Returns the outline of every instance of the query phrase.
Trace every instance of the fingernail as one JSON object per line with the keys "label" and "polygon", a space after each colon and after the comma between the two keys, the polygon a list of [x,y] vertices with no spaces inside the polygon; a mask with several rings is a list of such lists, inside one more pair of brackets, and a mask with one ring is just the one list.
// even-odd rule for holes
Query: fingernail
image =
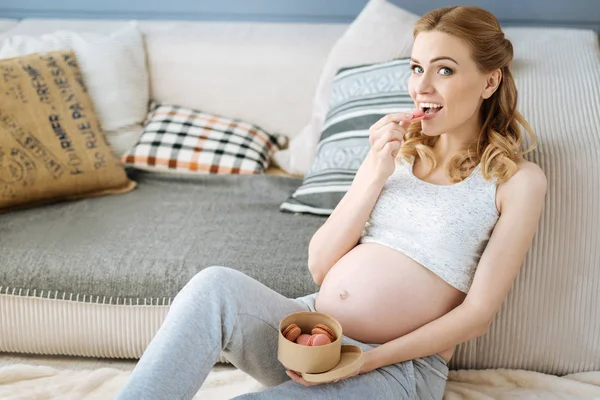
{"label": "fingernail", "polygon": [[406,112],[405,117],[409,119],[413,118],[413,114],[411,113],[407,113]]}

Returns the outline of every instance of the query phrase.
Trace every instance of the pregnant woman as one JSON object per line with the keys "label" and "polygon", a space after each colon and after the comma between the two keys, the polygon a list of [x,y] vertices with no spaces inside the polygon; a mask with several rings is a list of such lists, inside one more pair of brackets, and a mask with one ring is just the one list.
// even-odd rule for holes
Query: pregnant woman
{"label": "pregnant woman", "polygon": [[[192,399],[222,352],[228,360],[266,386],[265,391],[241,395],[239,399],[442,399],[454,346],[484,334],[507,295],[535,235],[546,191],[546,177],[539,167],[523,158],[521,125],[536,144],[533,132],[516,108],[518,94],[509,67],[514,51],[493,14],[476,7],[454,7],[435,10],[422,17],[415,26],[409,91],[416,107],[413,111],[385,116],[370,128],[370,151],[363,161],[348,192],[309,242],[308,267],[320,292],[299,298],[286,298],[240,272],[226,267],[209,267],[196,274],[177,295],[164,322],[136,366],[118,399]],[[277,359],[278,326],[281,319],[290,313],[310,310],[328,314],[340,321],[344,331],[343,343],[362,347],[364,363],[360,370],[336,382],[310,384],[293,371],[286,371]]]}

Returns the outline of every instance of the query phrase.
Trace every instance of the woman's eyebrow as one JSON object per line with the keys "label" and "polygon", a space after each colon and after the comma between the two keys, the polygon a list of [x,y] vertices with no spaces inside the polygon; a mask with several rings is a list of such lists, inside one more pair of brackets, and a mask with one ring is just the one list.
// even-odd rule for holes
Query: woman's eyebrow
{"label": "woman's eyebrow", "polygon": [[[430,63],[433,63],[440,60],[449,60],[459,65],[457,61],[456,61],[450,57],[444,56],[440,56],[442,57],[436,57],[430,60]],[[420,62],[412,58],[410,58],[410,60],[417,64],[420,64]]]}

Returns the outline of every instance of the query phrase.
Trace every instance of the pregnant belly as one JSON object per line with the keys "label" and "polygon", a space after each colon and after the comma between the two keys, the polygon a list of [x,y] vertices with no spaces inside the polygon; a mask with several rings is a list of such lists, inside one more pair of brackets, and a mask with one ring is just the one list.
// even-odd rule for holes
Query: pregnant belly
{"label": "pregnant belly", "polygon": [[[384,343],[404,335],[449,312],[464,301],[464,293],[446,283],[439,277],[402,253],[385,246],[373,243],[358,244],[333,266],[323,281],[315,302],[315,310],[331,315],[341,323],[345,335],[364,343]],[[441,355],[448,361],[453,351],[449,349]]]}

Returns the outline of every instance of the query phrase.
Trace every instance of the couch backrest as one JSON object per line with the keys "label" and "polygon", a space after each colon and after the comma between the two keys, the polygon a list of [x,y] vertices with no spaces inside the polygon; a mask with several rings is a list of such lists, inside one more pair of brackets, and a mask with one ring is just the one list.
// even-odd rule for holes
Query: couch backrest
{"label": "couch backrest", "polygon": [[[321,71],[331,47],[347,28],[346,24],[324,24],[170,21],[139,21],[139,27],[145,37],[150,78],[151,95],[153,99],[240,119],[256,124],[269,131],[283,134],[294,137],[308,121],[312,108],[312,101]],[[24,19],[8,33],[36,35],[62,30],[90,31],[108,33],[124,25],[125,21],[87,20]]]}

